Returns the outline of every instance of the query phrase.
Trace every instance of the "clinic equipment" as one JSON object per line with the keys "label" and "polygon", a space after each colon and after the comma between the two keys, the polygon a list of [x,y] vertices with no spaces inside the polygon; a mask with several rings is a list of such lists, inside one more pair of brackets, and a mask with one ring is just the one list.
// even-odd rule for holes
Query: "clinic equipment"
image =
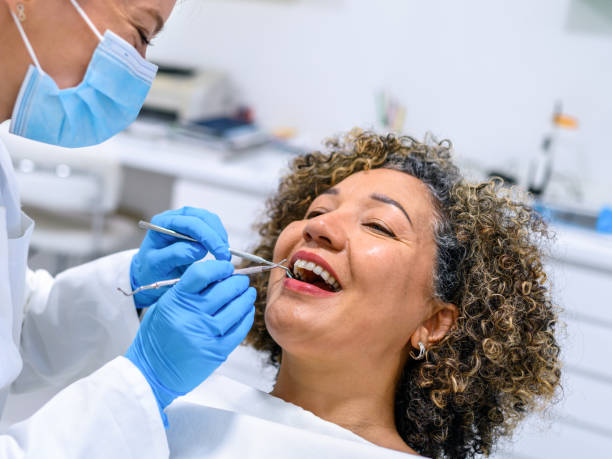
{"label": "clinic equipment", "polygon": [[160,65],[158,73],[144,104],[141,116],[176,121],[182,126],[197,121],[233,115],[240,106],[237,89],[229,77],[227,73],[213,69],[203,69],[164,65]]}
{"label": "clinic equipment", "polygon": [[[553,160],[559,162],[559,143],[562,139],[562,135],[564,131],[574,130],[578,128],[578,120],[573,117],[563,113],[562,107],[559,101],[555,106],[554,112],[552,118],[552,129],[544,138],[539,154],[535,156],[531,163],[527,182],[528,191],[537,197],[544,195],[551,181],[554,171]],[[580,195],[580,191],[574,186],[574,195]]]}
{"label": "clinic equipment", "polygon": [[[140,292],[145,290],[158,289],[167,286],[172,286],[179,282],[182,278],[176,278],[168,280],[156,282],[148,285],[139,287],[131,292],[126,291],[119,287],[116,289],[126,296],[132,296]],[[282,268],[287,269],[279,264],[273,264],[271,265],[265,265],[250,267],[234,270],[233,274],[251,275],[263,272],[276,268]],[[284,259],[281,263],[285,261]]]}
{"label": "clinic equipment", "polygon": [[[238,274],[249,275],[258,274],[276,268],[280,268],[284,269],[289,277],[293,277],[289,268],[282,265],[287,259],[275,263],[253,254],[239,250],[229,248],[229,252],[233,255],[256,263],[261,263],[262,265],[234,270],[233,274]],[[149,230],[168,235],[180,239],[187,240],[193,242],[198,242],[197,240],[188,236],[170,229],[159,226],[143,220],[137,224],[140,228]],[[180,277],[172,279],[155,282],[147,285],[141,286],[131,291],[127,291],[119,287],[116,289],[127,296],[132,296],[142,291],[158,289],[164,287],[174,285],[180,281]]]}
{"label": "clinic equipment", "polygon": [[[229,251],[232,255],[257,263],[264,264],[273,267],[279,267],[285,269],[289,277],[293,277],[289,268],[281,265],[285,260],[284,260],[279,263],[275,263],[253,254],[246,252],[230,248]],[[139,228],[150,230],[193,242],[198,242],[197,240],[181,233],[141,220],[138,224]]]}
{"label": "clinic equipment", "polygon": [[100,42],[92,56],[83,80],[75,87],[59,89],[56,83],[42,68],[17,16],[11,13],[34,65],[30,65],[17,98],[11,119],[10,132],[23,137],[46,143],[70,148],[90,146],[101,143],[129,126],[136,118],[143,105],[157,71],[157,66],[144,59],[132,45],[108,29],[103,36],[75,0],[69,0]]}

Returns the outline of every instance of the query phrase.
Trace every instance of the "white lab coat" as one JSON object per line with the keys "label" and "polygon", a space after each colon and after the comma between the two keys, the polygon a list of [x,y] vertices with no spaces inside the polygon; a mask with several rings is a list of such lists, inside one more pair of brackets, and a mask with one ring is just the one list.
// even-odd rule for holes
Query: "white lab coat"
{"label": "white lab coat", "polygon": [[68,386],[29,419],[12,426],[0,434],[0,459],[22,457],[168,457],[168,451],[165,433],[154,396],[143,376],[126,358],[116,356],[124,353],[136,333],[138,322],[133,302],[116,291],[117,286],[129,287],[129,263],[132,253],[126,252],[110,256],[67,271],[53,278],[45,271],[33,272],[27,268],[27,254],[33,223],[21,210],[14,172],[8,153],[0,141],[0,416],[9,390],[23,392],[45,385],[64,386],[84,376],[114,358],[113,360],[91,375]]}

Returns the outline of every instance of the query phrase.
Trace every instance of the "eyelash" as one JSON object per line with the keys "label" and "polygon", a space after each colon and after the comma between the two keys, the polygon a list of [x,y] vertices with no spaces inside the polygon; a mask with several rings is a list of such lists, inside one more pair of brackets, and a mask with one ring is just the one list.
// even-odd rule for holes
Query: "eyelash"
{"label": "eyelash", "polygon": [[368,223],[364,225],[375,230],[383,233],[392,238],[395,238],[396,236],[393,232],[380,224],[376,223]]}
{"label": "eyelash", "polygon": [[146,35],[141,29],[137,29],[140,36],[140,38],[144,45],[148,46],[152,46],[150,40],[149,41]]}
{"label": "eyelash", "polygon": [[[390,230],[382,225],[378,223],[367,223],[363,225],[377,231],[383,233],[388,236],[392,238],[396,238],[396,235]],[[323,212],[319,211],[312,211],[305,216],[305,219],[311,219],[323,214]]]}
{"label": "eyelash", "polygon": [[306,220],[311,219],[323,214],[323,212],[317,211],[310,211],[305,217]]}

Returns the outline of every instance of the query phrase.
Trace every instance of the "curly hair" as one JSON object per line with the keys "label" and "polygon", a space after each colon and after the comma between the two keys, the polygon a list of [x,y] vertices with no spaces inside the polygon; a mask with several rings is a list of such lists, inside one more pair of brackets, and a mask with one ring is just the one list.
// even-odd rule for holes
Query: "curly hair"
{"label": "curly hair", "polygon": [[[256,225],[261,238],[254,252],[270,260],[279,234],[292,221],[302,219],[313,198],[350,175],[368,169],[387,168],[405,172],[422,181],[429,189],[435,209],[434,237],[437,244],[435,271],[432,275],[433,289],[438,299],[458,306],[458,319],[444,338],[429,348],[425,360],[407,360],[396,388],[394,406],[396,429],[405,442],[419,453],[431,457],[461,458],[490,453],[499,437],[511,434],[517,423],[529,412],[543,407],[554,398],[560,383],[559,346],[555,337],[557,310],[551,301],[548,283],[542,262],[544,243],[549,236],[544,222],[532,208],[520,200],[498,180],[475,184],[467,183],[451,160],[450,141],[437,142],[431,139],[420,142],[409,136],[383,135],[355,130],[350,134],[327,141],[328,151],[305,154],[294,159],[286,176],[281,180],[278,191],[267,203],[266,220]],[[282,350],[267,331],[264,319],[267,293],[267,277],[262,277],[256,281],[257,294],[255,322],[246,341],[255,348],[269,353],[271,362],[279,366]]]}

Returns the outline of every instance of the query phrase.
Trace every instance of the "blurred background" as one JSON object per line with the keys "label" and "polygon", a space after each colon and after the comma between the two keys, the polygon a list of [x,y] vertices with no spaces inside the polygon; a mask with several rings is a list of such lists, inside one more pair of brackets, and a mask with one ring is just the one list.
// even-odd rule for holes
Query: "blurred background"
{"label": "blurred background", "polygon": [[608,135],[612,127],[612,2],[608,0],[472,0],[456,1],[378,0],[180,0],[177,8],[147,56],[161,68],[139,120],[128,131],[96,148],[68,150],[35,144],[7,135],[6,123],[0,130],[18,172],[24,206],[37,223],[32,242],[30,266],[57,272],[101,255],[137,246],[142,238],[137,221],[167,209],[187,205],[203,207],[219,214],[227,227],[233,247],[247,249],[256,242],[251,226],[263,209],[265,198],[275,190],[281,172],[295,153],[322,148],[322,140],[357,126],[423,137],[427,133],[453,141],[458,162],[474,180],[497,176],[528,190],[557,235],[547,261],[557,302],[563,309],[561,334],[564,352],[564,391],[560,402],[551,411],[532,417],[518,430],[513,440],[501,444],[494,458],[609,458],[612,447],[612,359],[609,352],[612,335],[612,149]]}

